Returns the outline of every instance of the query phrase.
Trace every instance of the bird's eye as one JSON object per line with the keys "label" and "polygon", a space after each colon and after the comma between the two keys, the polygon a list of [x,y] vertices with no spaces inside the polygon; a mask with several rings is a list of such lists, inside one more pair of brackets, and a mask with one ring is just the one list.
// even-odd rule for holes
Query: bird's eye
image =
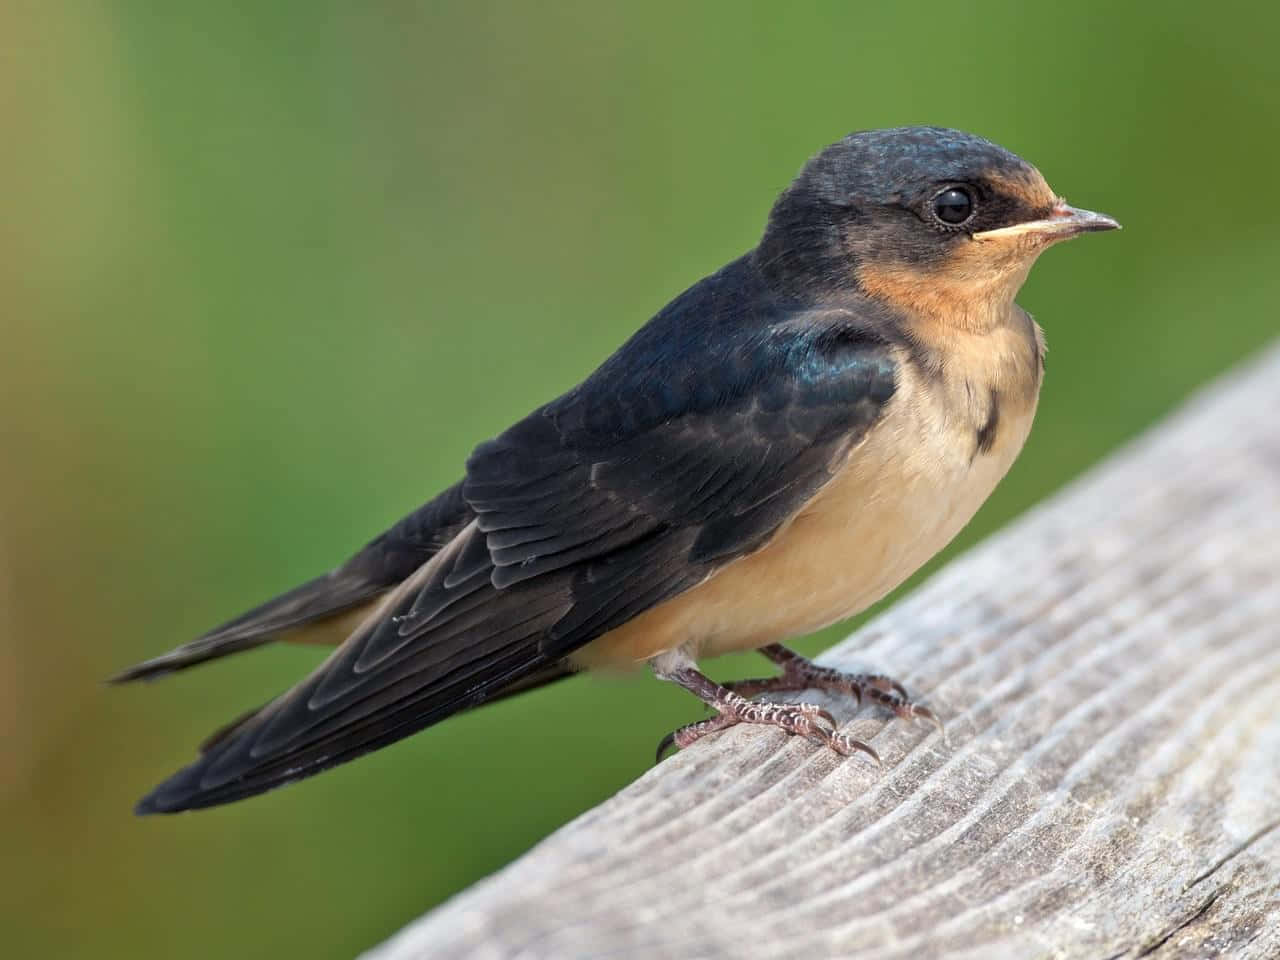
{"label": "bird's eye", "polygon": [[964,223],[972,217],[974,210],[974,204],[973,199],[969,191],[961,187],[950,187],[938,194],[933,201],[933,213],[943,223],[949,225],[958,225]]}

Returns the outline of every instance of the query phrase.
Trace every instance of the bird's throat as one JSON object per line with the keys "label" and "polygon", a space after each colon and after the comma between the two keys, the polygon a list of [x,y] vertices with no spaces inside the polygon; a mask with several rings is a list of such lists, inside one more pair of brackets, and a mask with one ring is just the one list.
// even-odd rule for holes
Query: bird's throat
{"label": "bird's throat", "polygon": [[1030,270],[1033,260],[1012,262],[1000,269],[975,269],[975,265],[958,258],[941,269],[924,270],[909,264],[863,264],[857,270],[858,286],[870,297],[885,302],[918,323],[966,333],[984,334],[1007,324],[1015,310],[1014,301]]}

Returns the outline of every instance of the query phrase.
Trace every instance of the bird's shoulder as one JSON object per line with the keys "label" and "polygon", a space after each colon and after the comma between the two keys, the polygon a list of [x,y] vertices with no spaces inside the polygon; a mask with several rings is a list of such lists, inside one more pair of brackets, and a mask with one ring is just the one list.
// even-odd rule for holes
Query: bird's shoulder
{"label": "bird's shoulder", "polygon": [[469,460],[462,492],[478,516],[499,585],[516,583],[588,557],[612,556],[618,547],[650,536],[681,543],[685,559],[738,555],[769,536],[828,481],[836,464],[879,418],[896,389],[900,351],[891,326],[871,304],[801,304],[774,296],[746,260],[739,260],[701,282],[673,301],[580,385],[475,449]]}
{"label": "bird's shoulder", "polygon": [[470,466],[481,467],[489,454],[523,444],[592,450],[612,447],[677,423],[703,422],[750,407],[757,425],[793,420],[799,410],[825,409],[829,418],[841,408],[884,404],[896,389],[899,365],[910,345],[890,311],[874,301],[853,295],[835,303],[797,300],[771,291],[748,254],[695,284],[661,310],[579,385],[538,409],[496,439],[480,447]]}

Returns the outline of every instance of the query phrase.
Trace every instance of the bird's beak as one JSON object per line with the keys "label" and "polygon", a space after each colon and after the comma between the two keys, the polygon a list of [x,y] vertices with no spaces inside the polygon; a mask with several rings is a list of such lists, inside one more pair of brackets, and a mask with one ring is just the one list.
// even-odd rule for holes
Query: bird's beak
{"label": "bird's beak", "polygon": [[1058,201],[1048,217],[972,234],[974,240],[984,240],[1028,236],[1051,242],[1070,238],[1082,233],[1120,229],[1120,224],[1110,216],[1069,206],[1063,201]]}

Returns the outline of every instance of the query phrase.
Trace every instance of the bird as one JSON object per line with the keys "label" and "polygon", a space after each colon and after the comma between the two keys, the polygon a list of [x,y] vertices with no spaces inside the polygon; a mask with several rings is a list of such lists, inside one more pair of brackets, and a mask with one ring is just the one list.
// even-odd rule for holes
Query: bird
{"label": "bird", "polygon": [[[757,699],[766,694],[817,689],[868,699],[899,717],[941,721],[887,675],[842,673],[795,654],[784,642],[857,614],[898,586],[961,531],[1010,468],[1031,428],[1044,373],[1044,332],[1014,299],[1041,252],[1079,234],[1118,229],[1115,218],[1068,205],[1028,161],[978,135],[931,125],[853,132],[812,156],[773,204],[757,246],[677,295],[580,383],[474,448],[457,482],[371,540],[345,562],[183,645],[119,673],[114,682],[153,678],[280,639],[336,645],[324,661],[296,685],[209,736],[195,761],[159,784],[135,807],[138,814],[171,813],[235,802],[342,764],[466,710],[590,669],[643,666],[692,693],[715,713],[668,734],[658,749],[687,749],[707,735],[741,723],[775,726],[844,755],[876,751],[839,730],[831,713],[815,704]],[[756,649],[780,669],[775,676],[720,685],[698,669],[702,658]]]}

